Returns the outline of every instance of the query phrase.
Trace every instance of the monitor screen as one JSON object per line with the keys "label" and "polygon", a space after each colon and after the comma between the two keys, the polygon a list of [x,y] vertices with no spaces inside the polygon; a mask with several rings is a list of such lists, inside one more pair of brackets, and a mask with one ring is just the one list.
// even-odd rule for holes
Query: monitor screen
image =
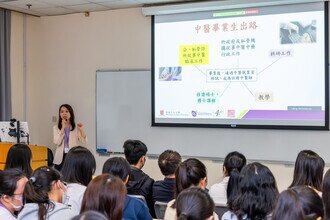
{"label": "monitor screen", "polygon": [[300,4],[244,8],[216,11],[206,11],[177,14],[157,15],[153,16],[152,93],[152,119],[153,125],[166,126],[188,126],[261,128],[328,129],[328,52],[327,3],[321,2]]}

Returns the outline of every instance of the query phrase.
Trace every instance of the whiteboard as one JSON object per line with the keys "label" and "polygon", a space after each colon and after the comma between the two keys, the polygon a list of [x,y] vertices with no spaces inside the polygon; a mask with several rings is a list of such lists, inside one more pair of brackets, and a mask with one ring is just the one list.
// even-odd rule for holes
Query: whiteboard
{"label": "whiteboard", "polygon": [[97,148],[105,148],[109,152],[123,152],[123,144],[126,139],[138,139],[144,142],[148,148],[148,154],[155,155],[162,153],[165,149],[172,149],[177,151],[184,156],[190,156],[202,158],[219,159],[224,158],[228,152],[236,150],[242,153],[250,160],[255,160],[279,163],[290,164],[294,162],[299,151],[306,149],[310,149],[316,151],[328,164],[330,161],[330,131],[294,130],[252,129],[222,128],[203,128],[181,127],[151,127],[151,73],[147,70],[128,70],[124,71],[110,70],[101,70],[96,72],[96,140]]}

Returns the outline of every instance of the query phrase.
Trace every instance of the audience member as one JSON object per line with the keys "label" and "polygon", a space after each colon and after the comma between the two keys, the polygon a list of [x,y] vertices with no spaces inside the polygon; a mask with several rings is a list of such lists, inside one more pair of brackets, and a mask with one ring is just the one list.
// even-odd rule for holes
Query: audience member
{"label": "audience member", "polygon": [[325,163],[323,159],[316,153],[310,150],[302,150],[298,155],[296,159],[295,165],[294,172],[293,180],[289,188],[296,186],[302,185],[306,185],[311,187],[318,191],[319,195],[321,195],[322,182]]}
{"label": "audience member", "polygon": [[101,212],[93,211],[87,211],[83,213],[79,215],[78,215],[71,219],[72,220],[109,220],[109,219],[105,217],[106,216],[100,213]]}
{"label": "audience member", "polygon": [[324,206],[324,215],[325,213],[324,219],[326,220],[330,220],[330,170],[329,168],[324,176],[322,190],[322,198]]}
{"label": "audience member", "polygon": [[[138,199],[127,195],[125,199],[125,202],[123,212],[123,219],[137,220],[142,219],[147,220],[151,220],[152,218],[149,212],[149,210],[145,203]],[[114,157],[109,159],[104,163],[102,173],[104,174],[108,173],[118,177],[122,180],[125,184],[126,185],[128,181],[131,168],[129,164],[124,158],[118,157]]]}
{"label": "audience member", "polygon": [[103,214],[110,220],[121,220],[123,215],[123,211],[125,199],[127,194],[125,186],[121,179],[110,174],[103,174],[94,178],[88,185],[83,198],[81,209],[81,213],[85,212],[90,210],[97,211]]}
{"label": "audience member", "polygon": [[[226,204],[227,202],[227,187],[229,179],[233,176],[238,177],[239,173],[243,167],[244,166],[246,165],[246,159],[244,155],[236,151],[229,153],[225,158],[223,166],[223,171],[224,177],[222,181],[211,186],[209,193],[215,203],[220,204]],[[236,181],[239,178],[235,178]]]}
{"label": "audience member", "polygon": [[79,214],[81,207],[82,199],[87,186],[91,180],[96,168],[96,162],[94,157],[92,153],[85,147],[78,146],[70,149],[66,157],[67,159],[64,161],[62,169],[63,179],[67,184],[67,191],[68,205],[75,214]]}
{"label": "audience member", "polygon": [[214,203],[212,199],[208,193],[204,190],[198,187],[192,187],[182,191],[178,196],[176,202],[177,219],[180,220],[213,220],[214,218],[213,214],[215,207]]}
{"label": "audience member", "polygon": [[62,168],[63,162],[68,152],[72,147],[85,144],[87,142],[87,138],[85,133],[83,123],[75,123],[75,117],[73,109],[69,104],[63,104],[59,107],[58,116],[58,124],[53,127],[53,142],[56,146],[55,156],[53,162],[56,169],[60,171]]}
{"label": "audience member", "polygon": [[164,180],[156,181],[153,186],[153,200],[154,202],[158,201],[162,202],[166,202],[166,203],[174,199],[175,176],[175,171],[181,162],[182,159],[179,153],[175,151],[170,150],[166,150],[161,154],[160,155],[158,159],[158,164],[160,169],[162,173],[165,177]]}
{"label": "audience member", "polygon": [[31,149],[27,146],[29,145],[21,144],[15,144],[9,149],[6,160],[5,169],[13,168],[17,168],[23,171],[28,178],[31,175],[32,171],[31,164],[32,158],[32,154]]}
{"label": "audience member", "polygon": [[131,171],[128,182],[127,186],[127,190],[128,194],[137,195],[141,195],[145,197],[150,212],[153,217],[155,217],[154,206],[152,195],[152,188],[154,180],[142,171],[142,167],[145,165],[146,159],[146,154],[148,150],[145,144],[138,140],[126,140],[123,146],[126,159],[131,166]]}
{"label": "audience member", "polygon": [[322,220],[324,215],[324,211],[322,201],[318,195],[315,190],[307,186],[295,186],[284,191],[279,195],[273,214],[273,220]]}
{"label": "audience member", "polygon": [[[179,197],[178,196],[183,190],[188,188],[192,186],[196,186],[204,190],[206,189],[207,181],[207,174],[205,165],[199,160],[194,158],[190,158],[181,163],[176,170],[175,175],[176,180],[175,183],[175,198]],[[167,208],[165,212],[164,220],[175,220],[176,218],[176,199],[175,199],[173,200],[172,200],[168,203]],[[216,220],[218,217],[214,212],[214,216]]]}
{"label": "audience member", "polygon": [[245,166],[241,171],[238,184],[239,191],[237,195],[231,205],[233,211],[229,211],[225,213],[222,217],[223,220],[252,219],[267,219],[267,220],[272,218],[272,211],[274,207],[276,199],[278,195],[278,191],[275,178],[269,169],[265,166],[259,163],[255,162]]}
{"label": "audience member", "polygon": [[17,212],[21,210],[23,206],[23,196],[24,188],[28,180],[25,175],[21,170],[15,168],[13,169],[7,169],[3,171],[0,171],[0,219],[5,220],[15,220],[16,218],[15,212]]}
{"label": "audience member", "polygon": [[61,177],[59,172],[53,168],[44,166],[45,167],[40,167],[33,172],[28,182],[25,187],[24,193],[24,197],[26,201],[24,207],[18,216],[18,219],[25,220],[29,220],[34,219],[43,220],[47,219],[48,220],[70,219],[74,217],[74,213],[69,209],[67,205],[61,203],[66,199],[66,189],[64,185],[60,179]]}

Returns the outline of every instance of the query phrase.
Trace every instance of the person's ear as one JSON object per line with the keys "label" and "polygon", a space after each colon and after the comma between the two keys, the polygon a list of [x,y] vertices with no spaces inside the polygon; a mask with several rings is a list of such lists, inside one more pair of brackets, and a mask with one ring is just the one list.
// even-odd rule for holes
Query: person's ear
{"label": "person's ear", "polygon": [[214,216],[212,215],[205,220],[214,220]]}
{"label": "person's ear", "polygon": [[129,175],[128,174],[124,181],[124,184],[127,185],[129,179]]}
{"label": "person's ear", "polygon": [[201,180],[199,184],[200,188],[205,189],[206,189],[207,183],[207,177],[205,177],[202,179]]}
{"label": "person's ear", "polygon": [[11,197],[7,195],[4,195],[1,197],[7,204],[10,200],[11,202]]}
{"label": "person's ear", "polygon": [[223,175],[226,176],[228,175],[227,170],[225,166],[223,166]]}

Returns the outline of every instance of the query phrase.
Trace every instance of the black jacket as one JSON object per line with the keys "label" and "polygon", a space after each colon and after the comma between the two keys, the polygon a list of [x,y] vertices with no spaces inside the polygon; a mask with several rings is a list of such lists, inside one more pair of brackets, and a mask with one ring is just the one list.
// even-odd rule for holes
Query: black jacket
{"label": "black jacket", "polygon": [[129,180],[127,186],[127,193],[133,195],[141,195],[145,197],[151,216],[156,218],[154,210],[154,205],[152,197],[152,189],[154,181],[152,178],[151,178],[141,170],[134,167],[131,167],[131,172],[129,178]]}
{"label": "black jacket", "polygon": [[168,202],[174,199],[174,198],[175,178],[164,178],[164,180],[156,181],[153,186],[153,201],[155,202],[157,201],[169,203]]}

